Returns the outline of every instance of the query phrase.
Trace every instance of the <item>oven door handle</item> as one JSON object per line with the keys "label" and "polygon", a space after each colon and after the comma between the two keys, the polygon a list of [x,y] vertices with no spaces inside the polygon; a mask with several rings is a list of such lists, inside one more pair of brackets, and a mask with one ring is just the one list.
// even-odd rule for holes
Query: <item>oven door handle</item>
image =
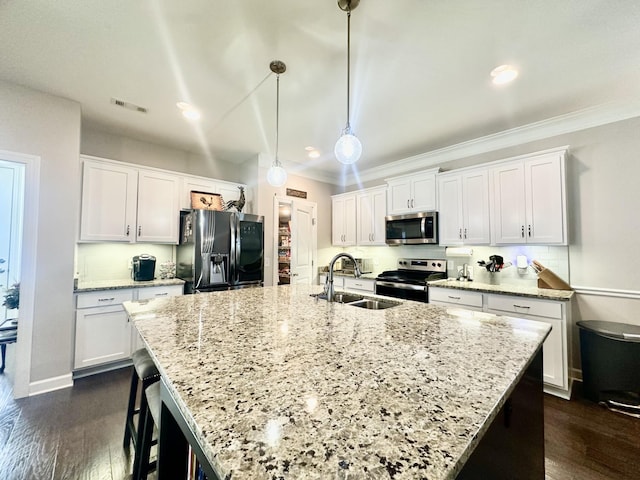
{"label": "oven door handle", "polygon": [[383,281],[376,280],[375,284],[377,285],[397,288],[400,289],[407,290],[426,291],[426,286],[413,285],[393,282]]}

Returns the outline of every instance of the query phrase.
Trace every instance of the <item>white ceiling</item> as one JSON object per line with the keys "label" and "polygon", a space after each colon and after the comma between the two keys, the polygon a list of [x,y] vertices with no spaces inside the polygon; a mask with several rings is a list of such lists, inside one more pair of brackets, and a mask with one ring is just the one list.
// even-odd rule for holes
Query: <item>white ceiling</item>
{"label": "white ceiling", "polygon": [[[230,162],[242,162],[260,152],[274,154],[276,79],[268,64],[278,58],[288,66],[280,81],[280,158],[288,170],[339,176],[342,167],[333,156],[333,146],[346,122],[346,14],[338,8],[336,0],[0,0],[0,78],[81,102],[84,125],[210,155]],[[635,0],[363,0],[352,15],[352,66],[351,125],[364,146],[358,169],[363,171],[392,161],[596,105],[640,98],[640,2]],[[521,71],[516,83],[498,88],[490,83],[489,71],[503,63],[515,64]],[[186,122],[174,104],[185,100],[199,107],[204,116],[198,124]],[[148,108],[147,114],[121,109],[109,103],[112,97]],[[323,153],[317,160],[307,158],[304,148],[311,144]]]}

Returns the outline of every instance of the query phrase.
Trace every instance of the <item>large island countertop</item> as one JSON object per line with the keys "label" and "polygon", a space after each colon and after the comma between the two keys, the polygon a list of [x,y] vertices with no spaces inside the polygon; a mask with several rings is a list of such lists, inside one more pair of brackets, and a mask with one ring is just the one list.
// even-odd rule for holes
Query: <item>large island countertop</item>
{"label": "large island countertop", "polygon": [[550,331],[546,324],[460,310],[456,315],[441,307],[409,301],[387,310],[370,310],[318,300],[308,294],[320,292],[321,287],[292,285],[200,294],[124,304],[160,370],[168,390],[220,478],[245,479],[356,479],[383,478],[406,479],[454,479]]}
{"label": "large island countertop", "polygon": [[472,281],[461,281],[449,279],[428,281],[429,286],[436,287],[476,291],[486,293],[504,294],[509,295],[550,300],[567,301],[573,297],[575,291],[569,290],[561,290],[506,284],[489,284]]}

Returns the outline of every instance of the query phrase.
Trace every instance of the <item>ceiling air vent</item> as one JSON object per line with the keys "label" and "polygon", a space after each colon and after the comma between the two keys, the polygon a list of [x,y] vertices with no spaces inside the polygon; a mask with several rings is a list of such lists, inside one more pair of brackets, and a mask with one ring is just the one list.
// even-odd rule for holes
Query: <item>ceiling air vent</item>
{"label": "ceiling air vent", "polygon": [[111,98],[111,103],[119,107],[121,107],[129,110],[136,111],[142,113],[146,113],[148,112],[147,108],[136,105],[132,103],[121,100],[115,98]]}

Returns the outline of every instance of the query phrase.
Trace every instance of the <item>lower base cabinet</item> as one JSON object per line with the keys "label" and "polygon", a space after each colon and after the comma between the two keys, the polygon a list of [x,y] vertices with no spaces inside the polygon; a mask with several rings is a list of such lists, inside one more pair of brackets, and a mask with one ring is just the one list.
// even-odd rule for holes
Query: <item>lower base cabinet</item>
{"label": "lower base cabinet", "polygon": [[96,367],[128,359],[133,351],[142,346],[137,331],[133,328],[121,303],[127,301],[181,295],[184,287],[180,285],[165,286],[97,291],[76,294],[76,316],[75,337],[74,370],[79,370],[91,367]]}
{"label": "lower base cabinet", "polygon": [[502,294],[490,294],[465,290],[429,286],[429,297],[430,303],[447,307],[455,307],[490,313],[503,316],[510,316],[543,322],[551,325],[552,329],[543,345],[543,378],[545,392],[567,399],[570,398],[569,372],[568,368],[569,348],[570,343],[568,337],[567,325],[571,324],[570,320],[571,310],[569,301],[559,301],[539,299]]}

